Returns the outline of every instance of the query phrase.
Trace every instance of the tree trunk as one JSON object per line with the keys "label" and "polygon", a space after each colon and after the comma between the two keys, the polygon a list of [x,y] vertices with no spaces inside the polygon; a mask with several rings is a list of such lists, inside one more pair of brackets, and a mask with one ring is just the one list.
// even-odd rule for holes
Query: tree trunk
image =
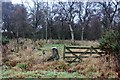
{"label": "tree trunk", "polygon": [[19,39],[18,38],[19,34],[17,30],[17,36],[16,34],[17,38],[17,44],[16,48],[17,47],[16,51],[18,54],[19,48]]}
{"label": "tree trunk", "polygon": [[[47,11],[46,18],[46,44],[48,40],[48,13]],[[48,1],[47,3],[47,8],[48,6]]]}
{"label": "tree trunk", "polygon": [[47,21],[46,19],[46,44],[48,39],[47,36],[48,38],[47,29],[47,24],[48,26]]}
{"label": "tree trunk", "polygon": [[74,41],[74,32],[70,23],[69,25],[71,36],[71,40],[74,44],[75,39]]}
{"label": "tree trunk", "polygon": [[58,31],[57,37],[59,41],[61,38],[60,31],[59,27],[58,29],[57,33]]}
{"label": "tree trunk", "polygon": [[82,27],[81,36],[81,40],[85,39],[84,38],[84,27]]}

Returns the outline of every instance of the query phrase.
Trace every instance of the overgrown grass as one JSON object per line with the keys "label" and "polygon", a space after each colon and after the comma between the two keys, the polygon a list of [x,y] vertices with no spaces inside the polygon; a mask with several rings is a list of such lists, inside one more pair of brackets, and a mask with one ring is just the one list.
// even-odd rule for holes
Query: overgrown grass
{"label": "overgrown grass", "polygon": [[4,71],[2,75],[2,78],[88,78],[84,75],[80,74],[76,72],[73,73],[63,72],[49,71],[41,71],[43,70],[34,71],[20,72],[19,72],[12,70],[6,70],[8,71]]}
{"label": "overgrown grass", "polygon": [[[70,73],[65,71],[65,72],[50,71],[39,70],[33,71],[20,71],[10,70],[6,70],[8,71],[3,71],[1,79],[2,78],[101,78],[101,75],[104,73],[98,72],[86,72],[85,74],[81,74],[77,72]],[[116,76],[111,72],[107,73],[104,75],[108,77],[105,78],[116,78]]]}
{"label": "overgrown grass", "polygon": [[[0,77],[5,78],[87,78],[100,77],[102,73],[109,74],[109,76],[107,77],[114,78],[117,76],[114,74],[111,73],[113,72],[103,72],[98,70],[100,69],[96,67],[98,66],[93,67],[89,67],[88,65],[92,65],[96,61],[96,65],[100,66],[102,69],[102,65],[100,64],[98,65],[96,60],[93,60],[92,62],[88,62],[92,60],[91,59],[86,62],[80,63],[80,65],[76,66],[76,64],[69,64],[63,61],[62,58],[58,61],[46,62],[47,61],[42,58],[47,58],[47,55],[51,55],[48,53],[52,53],[52,47],[57,47],[59,53],[61,57],[62,57],[64,45],[70,46],[71,45],[70,41],[53,41],[46,43],[43,41],[39,41],[34,45],[31,40],[28,40],[28,43],[27,40],[24,46],[26,46],[29,48],[22,50],[21,48],[19,52],[19,53],[9,54],[9,63],[13,64],[15,61],[16,63],[17,64],[11,67],[7,65],[8,66],[3,66],[2,75]],[[93,45],[97,45],[97,42],[83,41],[76,41],[77,46],[85,46],[89,45],[89,46]],[[43,56],[42,52],[44,49],[46,54]],[[9,42],[11,43],[9,47],[12,45],[14,45],[14,43]],[[34,48],[36,49],[32,49],[31,45],[32,46],[36,47]],[[69,72],[72,68],[73,72]],[[15,42],[14,40],[13,42]],[[93,43],[95,44],[92,44]]]}
{"label": "overgrown grass", "polygon": [[[30,68],[32,69],[30,70],[24,70],[24,66],[22,65],[23,66],[19,65],[19,66],[17,65],[14,67],[7,69],[3,69],[2,78],[99,78],[103,77],[108,78],[117,78],[117,74],[116,72],[109,69],[103,67],[102,63],[100,64],[99,62],[93,63],[89,60],[90,61],[83,62],[76,65],[72,64],[69,65],[67,64],[63,61],[57,61],[47,62],[39,64],[34,64],[34,66]],[[99,66],[100,65],[102,66]]]}

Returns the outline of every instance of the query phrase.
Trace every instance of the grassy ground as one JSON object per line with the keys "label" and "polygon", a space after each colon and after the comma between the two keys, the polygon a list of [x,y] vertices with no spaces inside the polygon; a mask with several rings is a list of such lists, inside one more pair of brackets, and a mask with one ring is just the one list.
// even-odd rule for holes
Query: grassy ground
{"label": "grassy ground", "polygon": [[[89,59],[80,63],[69,64],[62,60],[62,57],[64,45],[68,45],[66,46],[73,45],[69,42],[71,41],[50,41],[47,43],[43,42],[45,41],[38,40],[38,41],[34,43],[33,44],[31,40],[26,40],[23,46],[27,46],[27,49],[20,49],[18,53],[14,52],[10,52],[11,49],[14,49],[15,41],[16,40],[12,40],[8,46],[9,46],[9,49],[5,52],[7,53],[6,60],[3,66],[2,67],[2,74],[0,77],[1,78],[100,78],[117,78],[117,73],[113,71],[110,69],[108,69],[108,65],[104,64],[100,62],[100,59]],[[51,48],[53,47],[57,47],[61,58],[59,61],[56,61],[46,62],[46,59],[51,56],[52,51]],[[98,44],[97,42],[89,41],[76,41],[76,44],[74,45],[81,46],[97,46]],[[42,54],[43,50],[45,51],[45,55]],[[34,48],[36,49],[33,49]]]}
{"label": "grassy ground", "polygon": [[[49,71],[44,71],[40,70],[34,71],[20,72],[9,70],[3,73],[4,78],[17,78],[15,77],[20,78],[27,78],[25,77],[30,78],[86,78],[88,77],[81,74],[76,73],[78,72],[71,73],[65,72],[59,72],[53,71],[55,72]],[[11,75],[11,73],[12,73],[12,74]],[[7,75],[7,76],[6,77],[6,75]]]}
{"label": "grassy ground", "polygon": [[59,62],[47,62],[43,64],[44,63],[40,64],[37,64],[30,68],[33,70],[28,70],[23,68],[23,67],[16,66],[11,68],[8,68],[4,66],[4,69],[2,75],[3,78],[117,78],[117,73],[111,70],[107,70],[107,68],[101,66],[99,67],[95,64],[88,64],[87,66],[85,62],[80,64],[74,65],[73,64],[69,65],[65,63],[62,60],[62,64],[61,61],[57,61]]}

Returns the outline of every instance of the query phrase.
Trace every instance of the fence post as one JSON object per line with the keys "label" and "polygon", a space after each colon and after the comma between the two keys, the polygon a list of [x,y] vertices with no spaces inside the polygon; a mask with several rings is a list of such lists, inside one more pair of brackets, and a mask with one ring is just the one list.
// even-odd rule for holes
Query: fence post
{"label": "fence post", "polygon": [[92,45],[90,48],[90,57],[92,55],[92,51],[93,47]]}
{"label": "fence post", "polygon": [[64,44],[63,55],[63,60],[65,60],[65,52],[66,46]]}

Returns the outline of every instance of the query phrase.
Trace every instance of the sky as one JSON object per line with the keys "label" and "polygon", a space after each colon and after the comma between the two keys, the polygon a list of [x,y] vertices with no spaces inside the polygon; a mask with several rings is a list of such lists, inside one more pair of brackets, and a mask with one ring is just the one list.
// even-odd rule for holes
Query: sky
{"label": "sky", "polygon": [[[92,2],[105,2],[106,1],[107,2],[111,0],[38,0],[36,1],[41,1],[45,2],[49,1],[47,2],[56,2],[60,1],[65,2],[85,2],[83,1]],[[21,3],[21,1],[30,2],[32,2],[32,0],[10,0],[14,3]],[[112,0],[113,1],[120,1],[120,0]],[[6,1],[10,1],[8,0],[3,0]]]}
{"label": "sky", "polygon": [[[13,4],[20,3],[22,2],[20,1],[27,2],[31,3],[33,1],[31,0],[11,0]],[[62,1],[66,1],[64,0],[39,0],[39,1],[43,2],[41,1],[46,2],[48,2],[46,1],[51,2]],[[38,0],[37,0],[37,1],[38,1]]]}
{"label": "sky", "polygon": [[[46,1],[50,2],[56,2],[60,1],[65,2],[84,2],[85,0],[36,0],[39,1],[48,2]],[[12,1],[13,4],[20,3],[22,2],[20,1],[27,2],[31,3],[33,1],[31,0],[3,0],[6,1]],[[106,2],[110,0],[86,0],[88,2],[102,2],[106,1]],[[115,1],[120,1],[120,0],[112,0]]]}
{"label": "sky", "polygon": [[11,0],[13,4],[23,3],[22,2],[22,1],[25,2],[29,2],[30,4],[31,0]]}
{"label": "sky", "polygon": [[15,4],[17,3],[21,3],[21,0],[12,0],[12,3]]}

